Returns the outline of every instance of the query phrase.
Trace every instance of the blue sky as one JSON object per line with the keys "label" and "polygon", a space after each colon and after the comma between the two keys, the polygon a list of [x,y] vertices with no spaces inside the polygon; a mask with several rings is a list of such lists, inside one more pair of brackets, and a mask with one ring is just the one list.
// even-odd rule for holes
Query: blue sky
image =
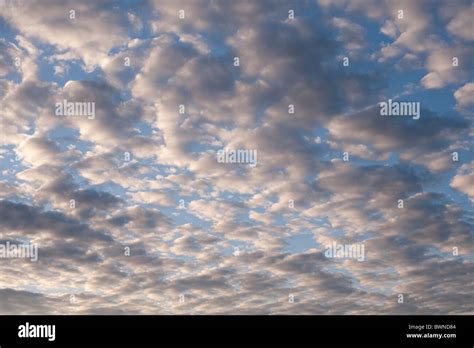
{"label": "blue sky", "polygon": [[[473,78],[473,5],[468,1],[360,1],[356,0],[280,1],[221,0],[171,1],[16,1],[0,10],[0,241],[26,241],[39,247],[38,263],[18,258],[0,258],[0,313],[49,314],[188,314],[472,314],[474,165],[472,156]],[[382,116],[379,103],[388,101],[417,103],[421,110],[419,120],[410,115]],[[364,245],[363,261],[347,254],[329,258],[326,251],[334,243],[343,248]],[[64,101],[77,105],[94,105],[94,117],[80,112],[56,114],[56,104]],[[217,151],[258,153],[254,167],[246,157],[221,164]]]}

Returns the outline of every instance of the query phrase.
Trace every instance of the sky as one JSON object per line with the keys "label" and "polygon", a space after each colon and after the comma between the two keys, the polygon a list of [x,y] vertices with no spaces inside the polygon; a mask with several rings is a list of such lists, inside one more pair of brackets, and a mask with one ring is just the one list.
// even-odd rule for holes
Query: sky
{"label": "sky", "polygon": [[[149,0],[127,1],[0,0],[0,314],[349,314],[474,314],[474,165],[473,150],[474,82],[474,7],[471,1],[333,0],[284,1],[272,0]],[[37,250],[37,260],[11,251],[12,244]],[[411,106],[386,115],[381,111],[383,103]]]}

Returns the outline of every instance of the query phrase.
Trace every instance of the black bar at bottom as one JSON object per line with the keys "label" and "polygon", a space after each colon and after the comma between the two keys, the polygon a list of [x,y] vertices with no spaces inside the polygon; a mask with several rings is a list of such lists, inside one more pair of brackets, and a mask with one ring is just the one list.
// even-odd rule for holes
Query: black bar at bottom
{"label": "black bar at bottom", "polygon": [[[260,346],[313,347],[328,346],[409,346],[474,347],[474,316],[468,316],[107,316],[0,316],[0,348],[29,346],[40,347],[78,347],[109,346],[154,347],[183,346],[193,347],[201,345],[222,347],[234,345],[244,347],[253,345]],[[54,341],[51,326],[43,325],[54,325]],[[43,337],[18,337],[23,336],[45,336]]]}

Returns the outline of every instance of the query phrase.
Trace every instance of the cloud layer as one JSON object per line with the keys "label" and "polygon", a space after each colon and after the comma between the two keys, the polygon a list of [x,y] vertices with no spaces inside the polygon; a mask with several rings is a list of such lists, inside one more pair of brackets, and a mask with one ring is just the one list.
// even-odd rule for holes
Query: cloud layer
{"label": "cloud layer", "polygon": [[[36,244],[40,259],[0,258],[0,314],[469,314],[474,313],[474,253],[473,80],[472,4],[468,1],[327,1],[173,0],[139,1],[119,5],[112,1],[17,1],[0,8],[0,208],[0,243]],[[390,100],[421,104],[420,118],[380,115],[379,103]],[[364,245],[364,261],[346,256],[329,258],[325,252],[330,245]],[[244,156],[222,164],[216,159],[219,149]],[[75,107],[74,115],[57,114],[55,106],[66,101]],[[245,162],[246,151],[257,151],[257,166]],[[77,111],[84,105],[94,105],[94,117]]]}

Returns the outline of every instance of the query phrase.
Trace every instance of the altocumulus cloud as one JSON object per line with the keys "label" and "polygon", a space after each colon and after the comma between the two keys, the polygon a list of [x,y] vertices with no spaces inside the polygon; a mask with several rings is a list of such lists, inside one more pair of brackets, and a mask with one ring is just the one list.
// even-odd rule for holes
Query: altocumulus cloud
{"label": "altocumulus cloud", "polygon": [[[473,77],[472,6],[469,1],[353,1],[147,0],[123,3],[110,1],[14,1],[0,8],[0,243],[32,244],[38,246],[38,262],[12,258],[0,258],[0,314],[473,314],[474,262],[472,123]],[[420,103],[420,118],[381,116],[379,104],[390,100]],[[234,149],[259,154],[255,166],[241,161],[218,162],[217,153]],[[364,244],[363,259],[325,255],[327,245],[343,246]],[[72,113],[55,114],[56,103],[73,102]],[[93,104],[94,118],[77,111]]]}

